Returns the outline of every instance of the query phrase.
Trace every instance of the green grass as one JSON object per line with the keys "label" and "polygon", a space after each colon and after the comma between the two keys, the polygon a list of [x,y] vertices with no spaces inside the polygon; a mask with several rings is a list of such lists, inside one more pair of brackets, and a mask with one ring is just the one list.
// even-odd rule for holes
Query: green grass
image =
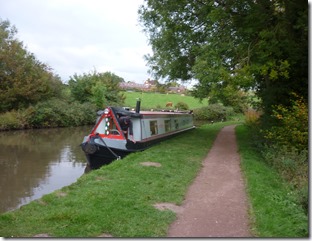
{"label": "green grass", "polygon": [[[37,234],[47,234],[54,237],[96,237],[106,233],[116,237],[165,237],[169,226],[175,219],[175,213],[168,211],[160,211],[154,208],[153,204],[160,202],[169,202],[181,205],[188,187],[199,171],[203,160],[207,154],[217,134],[222,127],[231,123],[227,122],[203,126],[182,134],[174,138],[161,143],[143,152],[131,154],[123,159],[82,176],[73,184],[45,196],[24,206],[17,210],[0,215],[0,237],[31,237]],[[161,167],[146,167],[139,163],[148,161],[161,163]]]}
{"label": "green grass", "polygon": [[204,99],[201,104],[200,101],[191,96],[184,96],[177,94],[162,94],[158,93],[140,92],[124,92],[125,96],[126,96],[125,105],[126,106],[130,107],[135,108],[136,104],[136,99],[139,98],[141,99],[141,108],[144,109],[154,109],[159,107],[162,108],[167,108],[166,105],[167,102],[173,102],[173,106],[179,102],[183,102],[185,103],[190,107],[188,108],[193,109],[203,107],[208,105],[207,99]]}
{"label": "green grass", "polygon": [[[121,160],[82,176],[73,184],[45,196],[24,206],[17,210],[0,215],[0,237],[32,237],[37,234],[47,234],[54,237],[96,237],[106,233],[116,237],[166,237],[169,226],[175,219],[175,214],[170,211],[160,211],[154,208],[153,204],[160,202],[169,202],[180,205],[190,184],[200,170],[202,162],[211,147],[216,136],[222,127],[231,124],[235,124],[239,122],[226,122],[206,125],[159,144],[143,152],[132,154]],[[308,218],[301,206],[298,203],[294,191],[279,177],[277,173],[264,163],[251,145],[250,134],[246,126],[237,126],[236,131],[241,159],[241,165],[246,181],[250,205],[251,228],[255,237],[294,238],[308,237]],[[161,167],[146,167],[139,163],[148,161],[161,163]]]}
{"label": "green grass", "polygon": [[259,237],[290,238],[308,237],[308,218],[302,207],[298,202],[295,192],[293,192],[289,184],[282,180],[277,173],[277,172],[264,163],[259,154],[251,145],[250,134],[246,126],[237,126],[236,131],[239,148],[239,152],[241,156],[241,165],[246,179],[247,187],[247,191],[251,204],[250,215],[253,223],[252,228],[255,235]]}

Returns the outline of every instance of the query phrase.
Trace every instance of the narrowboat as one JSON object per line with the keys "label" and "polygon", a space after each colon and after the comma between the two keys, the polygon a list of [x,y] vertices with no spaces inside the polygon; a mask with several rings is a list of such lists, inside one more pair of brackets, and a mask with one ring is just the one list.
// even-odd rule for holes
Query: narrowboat
{"label": "narrowboat", "polygon": [[84,137],[81,147],[85,154],[88,164],[92,169],[96,169],[111,162],[122,158],[131,153],[135,152],[142,151],[157,143],[182,132],[195,128],[193,124],[193,115],[192,111],[140,111],[140,100],[137,100],[137,102],[135,110],[131,111],[127,108],[121,107],[108,107],[103,110],[97,112],[97,118],[96,123],[90,134]]}

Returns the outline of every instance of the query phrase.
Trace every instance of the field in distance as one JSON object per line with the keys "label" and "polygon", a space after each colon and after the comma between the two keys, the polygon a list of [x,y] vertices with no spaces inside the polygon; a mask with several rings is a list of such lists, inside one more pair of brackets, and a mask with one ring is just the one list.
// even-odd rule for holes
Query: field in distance
{"label": "field in distance", "polygon": [[139,98],[141,99],[141,109],[168,109],[168,107],[166,107],[166,103],[171,102],[173,103],[173,108],[179,102],[183,102],[187,104],[189,108],[190,109],[194,109],[206,106],[208,105],[207,99],[205,99],[201,102],[197,99],[191,96],[185,96],[178,94],[163,94],[159,93],[139,92],[124,92],[124,93],[126,97],[125,102],[125,106],[132,108],[135,108],[136,104],[136,99]]}

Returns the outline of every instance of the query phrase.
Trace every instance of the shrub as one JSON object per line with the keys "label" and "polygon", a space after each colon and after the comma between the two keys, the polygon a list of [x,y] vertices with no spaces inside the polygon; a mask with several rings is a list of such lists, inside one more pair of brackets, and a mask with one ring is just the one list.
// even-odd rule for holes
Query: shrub
{"label": "shrub", "polygon": [[185,103],[181,101],[179,102],[175,105],[175,107],[176,109],[181,110],[188,110],[189,108],[189,106]]}
{"label": "shrub", "polygon": [[285,106],[281,105],[273,106],[273,111],[272,118],[277,122],[272,126],[262,131],[263,136],[267,144],[263,146],[262,153],[266,161],[278,171],[282,176],[286,180],[293,185],[298,193],[300,203],[307,212],[308,204],[308,191],[307,189],[309,177],[308,140],[308,105],[302,98],[295,94],[293,94],[293,99],[291,102],[291,106]]}
{"label": "shrub", "polygon": [[83,125],[94,124],[96,116],[96,109],[94,104],[89,103],[85,103],[81,104],[75,101],[74,102],[70,102],[58,99],[51,99],[44,102],[38,103],[37,105],[28,107],[27,109],[17,111],[13,110],[0,115],[0,130],[7,130],[20,129],[35,128],[58,127],[80,126]]}
{"label": "shrub", "polygon": [[85,103],[81,104],[75,101],[70,103],[66,101],[57,99],[52,99],[45,102],[40,103],[35,106],[35,113],[32,117],[30,121],[32,126],[40,128],[43,127],[64,127],[84,125],[94,123],[96,110],[95,105],[89,103]]}
{"label": "shrub", "polygon": [[29,122],[29,120],[32,116],[34,113],[34,108],[31,106],[26,109],[22,110],[15,111],[17,110],[12,110],[8,112],[1,114],[0,115],[0,130],[5,130],[22,129],[31,128],[31,126]]}
{"label": "shrub", "polygon": [[277,144],[281,146],[284,145],[290,148],[294,147],[299,150],[308,149],[308,106],[306,102],[300,97],[293,93],[295,99],[291,101],[292,105],[290,107],[286,107],[282,105],[278,105],[273,107],[273,112],[272,117],[276,119],[276,124],[272,127],[268,129],[263,131],[265,138],[271,143]]}
{"label": "shrub", "polygon": [[234,115],[234,111],[232,107],[226,107],[222,105],[218,104],[211,104],[211,105],[204,107],[196,109],[194,109],[194,119],[197,120],[216,121],[224,121],[228,119],[231,115]]}
{"label": "shrub", "polygon": [[245,124],[250,127],[256,125],[256,127],[259,123],[259,120],[261,113],[253,109],[248,109],[248,110],[244,112],[245,118]]}
{"label": "shrub", "polygon": [[4,130],[17,129],[19,126],[19,122],[17,117],[18,115],[17,111],[13,110],[14,111],[7,112],[3,114],[1,114],[0,119],[0,130]]}
{"label": "shrub", "polygon": [[285,146],[271,145],[269,146],[265,146],[262,152],[265,159],[269,164],[277,169],[286,180],[292,183],[297,187],[304,186],[306,181],[308,178],[308,150],[303,150],[299,151],[294,147],[290,148]]}

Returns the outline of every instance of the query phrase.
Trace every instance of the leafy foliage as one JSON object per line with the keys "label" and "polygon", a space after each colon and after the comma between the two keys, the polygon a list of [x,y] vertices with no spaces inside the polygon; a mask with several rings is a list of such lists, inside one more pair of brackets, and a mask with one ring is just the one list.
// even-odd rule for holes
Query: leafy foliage
{"label": "leafy foliage", "polygon": [[[244,101],[240,102],[240,92],[246,90],[254,90],[260,101],[256,104],[263,115],[259,118],[258,114],[247,112],[247,119],[250,126],[260,123],[267,139],[259,138],[258,147],[266,142],[271,148],[265,150],[267,161],[273,165],[288,180],[301,186],[307,183],[306,160],[306,152],[308,141],[307,103],[308,95],[308,2],[301,0],[279,0],[275,1],[267,0],[252,1],[246,0],[231,1],[197,0],[192,1],[180,0],[165,1],[151,0],[146,0],[139,10],[140,18],[144,30],[148,35],[154,54],[146,56],[151,72],[160,77],[166,77],[170,80],[180,79],[182,80],[197,79],[198,83],[193,92],[194,96],[200,98],[209,97],[210,103],[222,103],[245,111]],[[214,109],[202,108],[194,111],[195,118],[213,119],[223,115],[224,111],[214,111],[222,109],[217,106],[209,106]],[[292,93],[296,93],[301,98],[293,99]],[[302,195],[302,200],[307,200],[306,195]]]}
{"label": "leafy foliage", "polygon": [[76,101],[72,102],[55,98],[52,98],[46,101],[43,101],[33,106],[29,106],[27,109],[14,110],[0,114],[0,130],[24,129],[31,128],[40,128],[63,127],[78,126],[92,124],[94,123],[96,116],[96,106],[88,102],[82,104]]}
{"label": "leafy foliage", "polygon": [[194,109],[194,119],[197,120],[204,120],[214,122],[219,121],[223,121],[227,120],[230,116],[234,115],[234,113],[233,108],[229,107],[224,107],[223,105],[217,104],[212,104],[208,106],[196,109]]}
{"label": "leafy foliage", "polygon": [[[184,81],[195,77],[199,82],[195,87],[194,95],[202,99],[214,93],[220,93],[217,97],[221,98],[227,88],[237,91],[253,88],[261,99],[262,108],[265,116],[270,117],[273,105],[280,104],[289,105],[289,95],[291,91],[296,92],[306,100],[308,99],[308,5],[306,1],[280,0],[273,2],[269,0],[251,1],[247,0],[231,1],[201,1],[197,0],[193,1],[179,0],[168,1],[146,0],[139,10],[140,19],[144,30],[148,35],[154,54],[146,56],[151,72],[160,77],[166,77],[170,80],[180,79]],[[271,121],[268,117],[266,121]]]}
{"label": "leafy foliage", "polygon": [[259,116],[256,112],[252,112],[246,113],[247,123],[251,130],[255,131],[257,133],[253,133],[255,145],[262,155],[265,162],[275,169],[282,177],[295,187],[295,191],[300,199],[300,203],[307,214],[309,201],[308,196],[309,170],[308,141],[308,106],[304,98],[293,93],[291,101],[292,105],[287,107],[283,105],[278,105],[274,106],[273,111],[272,118],[276,123],[268,129],[260,129],[261,126],[258,124]]}
{"label": "leafy foliage", "polygon": [[176,108],[180,110],[189,110],[189,106],[184,102],[181,101],[179,102],[175,105],[175,109]]}
{"label": "leafy foliage", "polygon": [[51,99],[44,102],[39,103],[34,107],[34,111],[33,115],[29,119],[29,124],[33,127],[37,128],[48,127],[64,127],[85,125],[87,124],[94,123],[96,110],[95,106],[87,102],[82,104],[78,102],[74,102],[70,103],[66,101],[58,99]]}
{"label": "leafy foliage", "polygon": [[95,104],[99,110],[108,105],[123,105],[125,98],[118,84],[124,80],[111,72],[99,73],[96,70],[90,73],[85,73],[81,75],[76,74],[70,77],[69,83],[69,87],[74,98],[76,100],[82,103],[86,102],[90,102]]}
{"label": "leafy foliage", "polygon": [[290,148],[294,148],[298,150],[307,150],[308,148],[308,106],[304,99],[295,94],[292,95],[296,98],[291,100],[292,106],[288,107],[282,105],[278,105],[274,107],[272,117],[276,120],[277,124],[270,128],[271,129],[264,130],[264,137],[272,143],[274,143],[280,146],[285,146]]}
{"label": "leafy foliage", "polygon": [[16,27],[11,27],[9,21],[0,21],[0,78],[1,82],[0,95],[0,113],[14,109],[25,108],[30,104],[34,104],[42,100],[55,96],[57,96],[62,86],[60,79],[52,73],[51,68],[37,60],[33,54],[28,52],[21,42],[14,37],[17,32]]}
{"label": "leafy foliage", "polygon": [[251,109],[249,109],[244,113],[245,117],[245,124],[250,127],[256,126],[260,125],[259,124],[260,113],[258,111]]}

